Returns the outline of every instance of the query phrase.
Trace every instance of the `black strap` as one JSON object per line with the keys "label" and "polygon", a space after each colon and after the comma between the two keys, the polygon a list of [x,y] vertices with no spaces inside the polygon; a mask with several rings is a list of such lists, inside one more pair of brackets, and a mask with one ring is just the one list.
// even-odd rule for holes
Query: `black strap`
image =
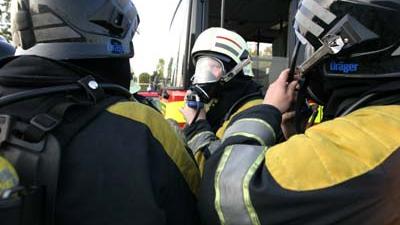
{"label": "black strap", "polygon": [[[73,115],[73,121],[65,121],[59,124],[51,133],[55,136],[57,140],[61,150],[65,150],[68,144],[78,132],[89,124],[102,112],[108,107],[113,104],[123,99],[123,97],[117,96],[113,96],[105,98],[96,104],[88,106],[82,105],[82,107],[75,111],[75,115]],[[55,157],[61,158],[59,156],[51,154],[48,158],[43,160],[49,162],[47,168],[43,168],[42,179],[46,179],[49,187],[46,191],[47,199],[46,224],[51,225],[55,224],[55,217],[56,199],[58,182],[59,170],[59,163],[60,159],[55,159]],[[67,111],[66,106],[64,106],[55,109],[55,111],[60,110],[59,113],[64,112],[63,116],[69,116],[65,114]],[[48,175],[47,171],[52,171],[51,176]],[[77,106],[75,105],[71,105],[68,107]]]}
{"label": "black strap", "polygon": [[24,133],[24,139],[31,142],[38,142],[43,139],[46,134],[56,128],[60,124],[64,117],[67,111],[71,108],[75,106],[86,106],[90,103],[73,102],[68,100],[58,104],[52,108],[51,108],[49,112],[45,113],[41,113],[32,117],[30,121],[30,125],[29,125]]}
{"label": "black strap", "polygon": [[[5,141],[15,146],[13,151],[6,152],[8,158],[15,158],[14,163],[20,176],[20,180],[29,188],[34,187],[46,187],[24,197],[27,203],[22,205],[28,208],[22,218],[30,224],[29,220],[40,220],[38,208],[43,212],[46,225],[51,225],[55,224],[55,216],[57,189],[61,155],[61,151],[65,150],[68,144],[78,132],[90,123],[102,112],[109,106],[125,98],[121,96],[108,96],[95,104],[63,98],[59,103],[49,109],[47,113],[41,113],[32,117],[30,124],[16,121],[12,122],[8,121],[9,116],[6,115],[0,119],[4,119],[2,128],[10,127],[11,123],[19,130],[25,131],[22,139],[9,135],[8,129],[2,130],[8,132],[1,132],[4,136]],[[40,196],[45,198],[43,203]],[[44,191],[45,194],[40,194]]]}

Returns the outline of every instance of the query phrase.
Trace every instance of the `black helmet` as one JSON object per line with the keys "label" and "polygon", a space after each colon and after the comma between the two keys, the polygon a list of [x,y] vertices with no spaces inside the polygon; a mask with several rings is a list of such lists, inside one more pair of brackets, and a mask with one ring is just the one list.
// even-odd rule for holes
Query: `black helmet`
{"label": "black helmet", "polygon": [[133,56],[134,52],[132,44],[132,39],[140,21],[137,11],[133,3],[129,0],[48,0],[37,0],[33,1],[25,0],[13,0],[11,6],[11,31],[13,36],[13,40],[17,47],[16,55],[36,55],[59,60],[101,58],[129,58]]}
{"label": "black helmet", "polygon": [[5,57],[12,56],[13,56],[15,52],[15,48],[9,43],[8,43],[4,37],[0,36],[0,59]]}
{"label": "black helmet", "polygon": [[327,87],[333,88],[332,82],[349,85],[353,82],[363,82],[367,80],[382,82],[390,78],[400,78],[400,25],[400,0],[302,0],[295,18],[295,27],[296,33],[301,42],[313,50],[302,65],[300,69],[309,80],[310,84],[309,90],[312,96],[321,102],[326,101]]}

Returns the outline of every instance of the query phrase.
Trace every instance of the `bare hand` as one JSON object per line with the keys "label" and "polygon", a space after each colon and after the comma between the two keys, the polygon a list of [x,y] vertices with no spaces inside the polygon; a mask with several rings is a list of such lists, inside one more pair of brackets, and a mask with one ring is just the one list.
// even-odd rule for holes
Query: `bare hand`
{"label": "bare hand", "polygon": [[[192,108],[188,107],[185,103],[185,106],[179,110],[181,112],[185,119],[186,123],[190,125],[191,123],[195,122],[193,120],[196,114],[196,110]],[[206,119],[206,113],[204,109],[205,108],[201,108],[199,114],[196,120],[197,121],[199,120]]]}
{"label": "bare hand", "polygon": [[275,107],[282,113],[286,112],[288,110],[292,103],[295,98],[295,93],[296,87],[298,82],[296,80],[291,82],[289,85],[287,82],[289,70],[290,69],[287,69],[282,72],[277,80],[269,86],[265,97],[263,103],[271,105]]}

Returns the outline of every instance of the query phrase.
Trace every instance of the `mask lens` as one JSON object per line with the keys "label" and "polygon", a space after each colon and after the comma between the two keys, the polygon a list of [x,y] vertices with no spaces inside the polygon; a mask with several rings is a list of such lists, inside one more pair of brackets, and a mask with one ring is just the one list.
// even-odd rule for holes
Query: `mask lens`
{"label": "mask lens", "polygon": [[202,57],[198,59],[198,60],[195,67],[195,73],[192,79],[193,79],[193,84],[198,84],[213,83],[218,82],[225,73],[225,70],[222,62],[219,60],[215,58],[209,57]]}

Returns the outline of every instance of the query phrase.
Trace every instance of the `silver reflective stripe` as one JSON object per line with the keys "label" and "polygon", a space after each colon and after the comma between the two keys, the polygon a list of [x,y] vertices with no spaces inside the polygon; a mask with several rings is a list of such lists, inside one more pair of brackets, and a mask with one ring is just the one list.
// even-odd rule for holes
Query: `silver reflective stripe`
{"label": "silver reflective stripe", "polygon": [[52,13],[42,13],[44,14],[40,14],[34,15],[32,17],[32,22],[34,27],[48,26],[51,25],[58,25],[63,24],[63,21],[62,21]]}
{"label": "silver reflective stripe", "polygon": [[202,148],[208,145],[209,145],[212,140],[215,140],[215,135],[214,133],[209,131],[204,131],[206,132],[202,132],[196,135],[191,139],[188,141],[188,145],[189,147],[192,151],[194,155]]}
{"label": "silver reflective stripe", "polygon": [[213,155],[219,148],[221,144],[221,141],[219,140],[215,140],[217,141],[212,141],[208,147],[208,148],[210,155]]}
{"label": "silver reflective stripe", "polygon": [[82,36],[76,32],[69,27],[65,26],[63,27],[57,27],[44,29],[40,29],[34,30],[36,40],[39,42],[45,41],[49,41],[67,39],[79,38]]}
{"label": "silver reflective stripe", "polygon": [[272,127],[266,122],[260,119],[240,119],[232,124],[225,132],[223,137],[223,141],[229,137],[238,136],[243,136],[251,138],[257,140],[260,144],[264,146],[271,145],[275,143],[276,137],[275,133]]}
{"label": "silver reflective stripe", "polygon": [[326,9],[330,7],[334,1],[337,1],[335,0],[316,0],[316,2],[324,8],[326,8]]}
{"label": "silver reflective stripe", "polygon": [[[306,8],[317,17],[329,25],[336,17],[335,14],[332,13],[328,10],[313,0],[303,0],[302,2],[302,6],[303,6]],[[308,19],[313,19],[311,18],[310,18]]]}
{"label": "silver reflective stripe", "polygon": [[298,26],[300,26],[304,29],[312,33],[314,36],[319,37],[320,34],[323,33],[324,29],[320,26],[314,22],[310,19],[303,15],[303,13],[299,10],[296,15],[295,17],[296,23],[297,21]]}
{"label": "silver reflective stripe", "polygon": [[392,54],[392,56],[399,56],[400,54],[400,46],[399,48],[395,50]]}
{"label": "silver reflective stripe", "polygon": [[221,224],[232,225],[259,225],[260,223],[259,219],[250,198],[250,193],[249,188],[251,179],[259,166],[260,166],[264,159],[265,147],[246,145],[234,145],[236,146],[231,146],[226,149],[220,161],[215,178],[215,189],[216,195],[215,202],[215,206],[220,219]]}

